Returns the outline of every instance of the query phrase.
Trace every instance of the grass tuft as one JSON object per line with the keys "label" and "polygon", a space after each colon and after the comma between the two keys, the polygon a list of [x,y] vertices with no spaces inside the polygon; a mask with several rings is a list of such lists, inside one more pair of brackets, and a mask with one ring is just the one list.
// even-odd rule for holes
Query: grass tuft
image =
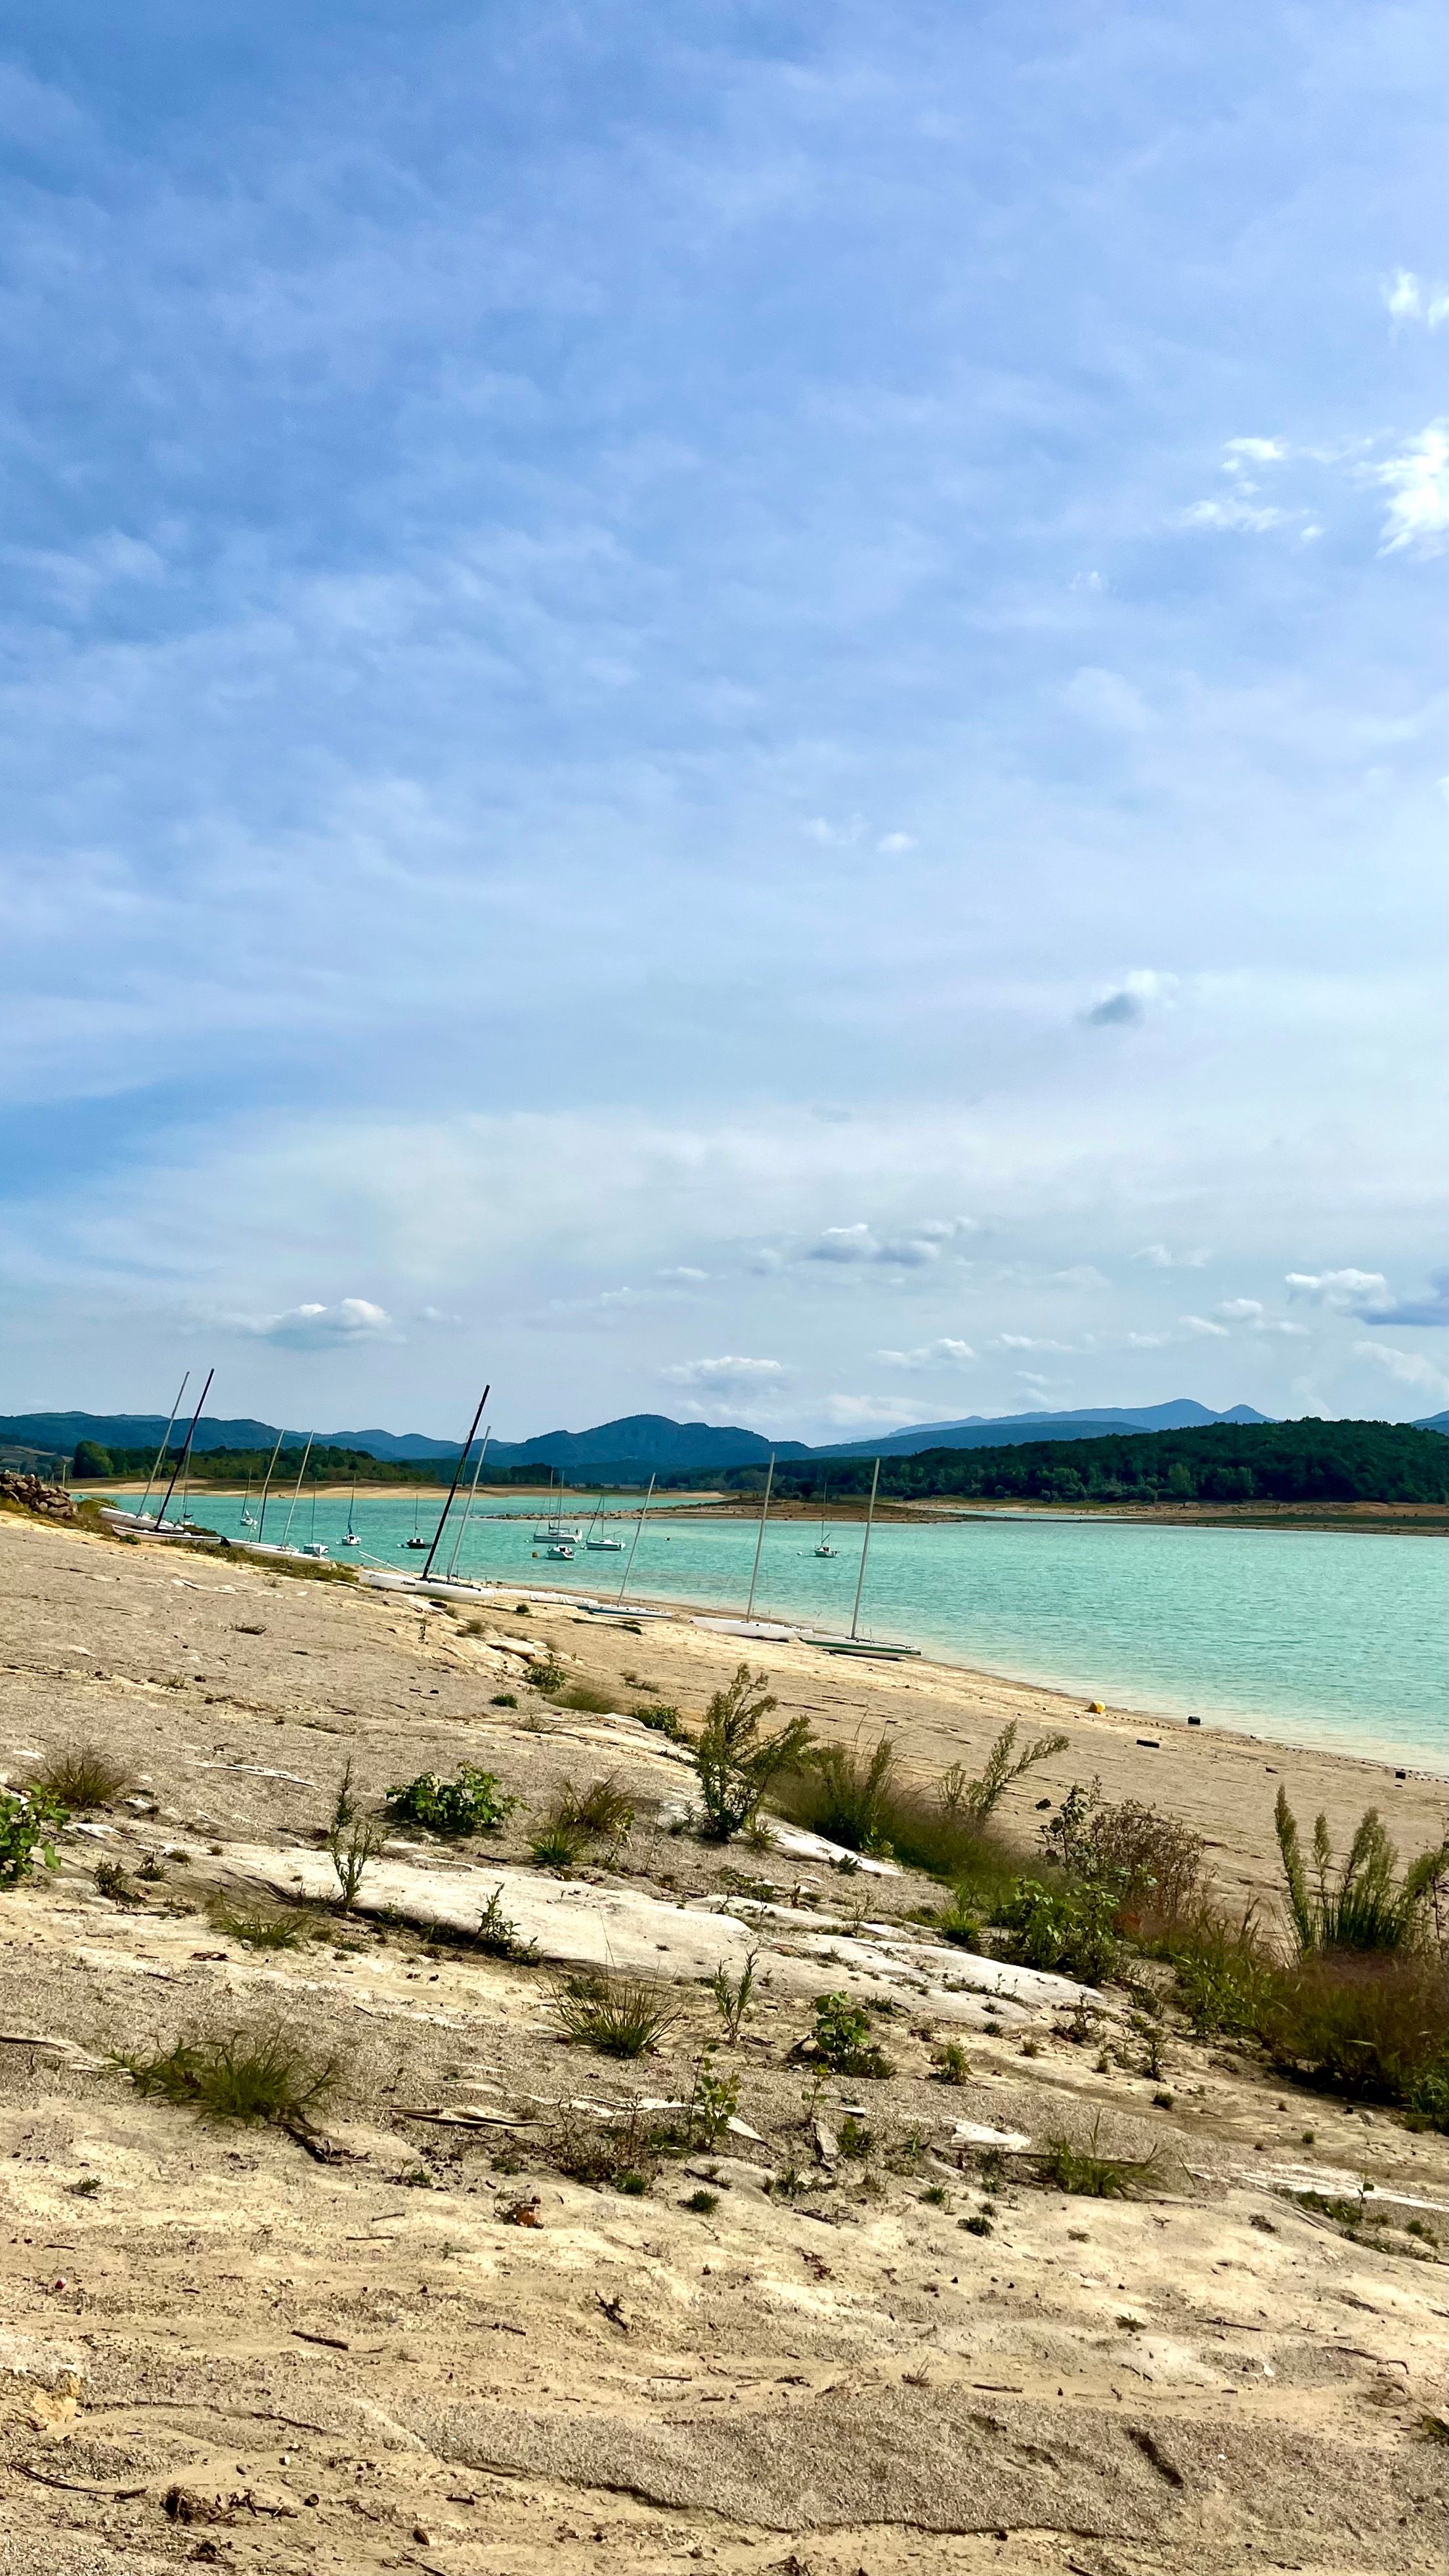
{"label": "grass tuft", "polygon": [[300,1947],[313,1935],[313,1924],[296,1914],[274,1909],[234,1906],[218,1895],[207,1906],[208,1921],[216,1933],[258,1950],[288,1950]]}
{"label": "grass tuft", "polygon": [[315,2114],[339,2086],[342,2069],[337,2057],[317,2058],[281,2026],[178,2041],[169,2049],[150,2058],[117,2051],[111,2061],[129,2075],[140,2094],[192,2109],[207,2120],[268,2124],[290,2131],[310,2131]]}
{"label": "grass tuft", "polygon": [[1100,2115],[1085,2148],[1061,2133],[1048,2137],[1040,2153],[1023,2160],[1041,2182],[1073,2195],[1108,2198],[1131,2198],[1146,2195],[1162,2184],[1163,2162],[1157,2153],[1138,2159],[1105,2155],[1099,2147]]}
{"label": "grass tuft", "polygon": [[30,1773],[26,1788],[72,1811],[86,1812],[108,1805],[131,1785],[133,1775],[119,1761],[91,1741],[72,1743],[55,1750]]}
{"label": "grass tuft", "polygon": [[584,2044],[603,2054],[634,2059],[652,2051],[680,2018],[681,2002],[675,1991],[662,1980],[605,1970],[581,1970],[562,1981],[555,1991],[555,2006],[569,2043]]}

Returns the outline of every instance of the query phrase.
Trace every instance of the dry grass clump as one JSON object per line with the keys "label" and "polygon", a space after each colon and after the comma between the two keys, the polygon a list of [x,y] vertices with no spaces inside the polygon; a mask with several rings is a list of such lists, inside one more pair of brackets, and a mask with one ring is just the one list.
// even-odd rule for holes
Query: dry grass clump
{"label": "dry grass clump", "polygon": [[1346,1857],[1337,1868],[1324,1814],[1314,1824],[1312,1877],[1302,1857],[1297,1824],[1281,1785],[1276,1798],[1274,1822],[1283,1869],[1288,1908],[1300,1952],[1406,1953],[1422,1946],[1432,1926],[1442,1943],[1445,1926],[1445,1894],[1449,1879],[1449,1842],[1424,1853],[1401,1872],[1398,1853],[1374,1807],[1364,1812]]}
{"label": "dry grass clump", "polygon": [[1205,1841],[1184,1824],[1134,1799],[1106,1805],[1099,1780],[1087,1791],[1075,1783],[1040,1833],[1041,1846],[1067,1873],[1112,1892],[1120,1910],[1132,1917],[1169,1924],[1185,1918],[1199,1900]]}
{"label": "dry grass clump", "polygon": [[1100,2148],[1100,2115],[1085,2147],[1063,2134],[1049,2135],[1040,2152],[1021,2161],[1039,2182],[1073,2195],[1109,2198],[1141,2197],[1162,2186],[1164,2178],[1163,2160],[1156,2152],[1142,2159],[1105,2155]]}
{"label": "dry grass clump", "polygon": [[602,1969],[585,1970],[568,1975],[555,1989],[554,2004],[567,2039],[607,2055],[634,2058],[653,2051],[681,2017],[682,1999],[665,1980]]}
{"label": "dry grass clump", "polygon": [[282,2026],[177,2040],[170,2049],[148,2057],[117,2050],[110,2061],[125,2071],[141,2094],[194,2110],[205,2119],[264,2123],[297,2133],[311,2131],[316,2113],[341,2084],[342,2066],[337,2056],[317,2057]]}
{"label": "dry grass clump", "polygon": [[1352,2098],[1400,2105],[1435,2127],[1449,2128],[1449,2017],[1442,1962],[1430,1954],[1340,1954],[1311,1956],[1262,1980],[1254,2015],[1254,2032],[1277,2067],[1302,2079],[1348,2093]]}
{"label": "dry grass clump", "polygon": [[74,1812],[85,1812],[108,1805],[132,1785],[133,1774],[105,1749],[88,1740],[59,1747],[33,1770],[26,1783],[28,1789]]}

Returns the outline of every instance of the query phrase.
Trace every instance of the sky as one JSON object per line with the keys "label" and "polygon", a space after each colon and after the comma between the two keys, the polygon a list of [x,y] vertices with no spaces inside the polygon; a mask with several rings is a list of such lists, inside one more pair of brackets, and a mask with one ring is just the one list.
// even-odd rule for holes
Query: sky
{"label": "sky", "polygon": [[814,1439],[975,1415],[1168,1400],[1408,1420],[1444,1404],[1441,600],[1447,472],[1441,13],[1420,0],[1181,0],[575,1],[277,0],[17,0],[0,64],[3,642],[0,658],[0,1409],[166,1410],[183,1367],[217,1369],[211,1409],[290,1424],[461,1433],[485,1380],[499,1437],[654,1410]]}

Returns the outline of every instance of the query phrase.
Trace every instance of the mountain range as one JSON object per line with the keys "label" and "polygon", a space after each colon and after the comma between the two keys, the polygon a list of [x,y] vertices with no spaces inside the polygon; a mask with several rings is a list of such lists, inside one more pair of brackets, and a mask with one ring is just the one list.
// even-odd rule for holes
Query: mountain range
{"label": "mountain range", "polygon": [[[738,1426],[715,1426],[648,1414],[623,1417],[576,1434],[560,1430],[518,1442],[490,1441],[489,1462],[503,1469],[537,1464],[571,1477],[626,1481],[651,1474],[690,1473],[765,1463],[772,1451],[780,1459],[910,1456],[932,1448],[997,1447],[1044,1440],[1076,1440],[1137,1430],[1158,1431],[1220,1423],[1254,1424],[1269,1419],[1245,1404],[1217,1414],[1191,1399],[1142,1408],[1087,1408],[1073,1412],[979,1417],[907,1426],[866,1439],[818,1446],[767,1438]],[[56,1411],[0,1417],[0,1447],[69,1455],[82,1439],[106,1448],[136,1449],[160,1443],[167,1427],[163,1416]],[[422,1435],[369,1430],[317,1432],[318,1444],[362,1451],[382,1461],[454,1462],[460,1445]],[[198,1450],[268,1451],[278,1439],[278,1427],[250,1418],[205,1418],[196,1429]],[[285,1446],[301,1448],[306,1434],[288,1431]]]}

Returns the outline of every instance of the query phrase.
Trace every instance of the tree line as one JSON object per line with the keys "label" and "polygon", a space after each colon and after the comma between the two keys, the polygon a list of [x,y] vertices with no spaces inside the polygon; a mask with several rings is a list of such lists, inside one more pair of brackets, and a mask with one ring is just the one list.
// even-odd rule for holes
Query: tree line
{"label": "tree line", "polygon": [[[435,1486],[451,1480],[451,1462],[379,1460],[367,1452],[349,1447],[314,1445],[307,1460],[307,1483]],[[191,1485],[243,1483],[248,1477],[260,1486],[271,1464],[272,1450],[193,1449],[186,1470]],[[156,1448],[106,1447],[86,1439],[76,1444],[71,1475],[77,1480],[148,1477],[156,1463]],[[283,1445],[274,1471],[277,1486],[297,1478],[305,1443]],[[182,1443],[169,1446],[157,1474],[168,1478],[181,1461]]]}

